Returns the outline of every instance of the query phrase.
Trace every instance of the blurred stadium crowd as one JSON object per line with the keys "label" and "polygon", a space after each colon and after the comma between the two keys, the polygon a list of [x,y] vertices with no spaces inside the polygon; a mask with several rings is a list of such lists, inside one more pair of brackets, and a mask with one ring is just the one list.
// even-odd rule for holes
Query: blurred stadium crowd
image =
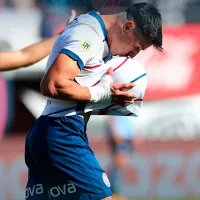
{"label": "blurred stadium crowd", "polygon": [[[130,199],[134,198],[149,199],[153,200],[158,198],[162,200],[185,198],[191,200],[200,197],[200,122],[200,66],[200,0],[145,0],[158,6],[162,14],[164,30],[164,54],[157,54],[151,48],[144,53],[140,53],[136,58],[144,65],[148,73],[148,87],[146,93],[143,113],[141,117],[127,120],[116,117],[93,117],[88,128],[88,133],[91,144],[101,163],[108,171],[114,192],[118,193],[122,196]],[[27,169],[23,159],[25,134],[40,114],[45,103],[45,98],[40,95],[39,83],[44,71],[46,59],[34,66],[16,71],[0,73],[0,82],[1,100],[0,107],[0,200],[23,200]],[[94,9],[102,14],[114,13],[125,9],[129,4],[142,1],[138,0],[0,0],[0,51],[16,50],[42,39],[50,37],[57,34],[63,30],[70,15],[72,8],[78,15]]]}

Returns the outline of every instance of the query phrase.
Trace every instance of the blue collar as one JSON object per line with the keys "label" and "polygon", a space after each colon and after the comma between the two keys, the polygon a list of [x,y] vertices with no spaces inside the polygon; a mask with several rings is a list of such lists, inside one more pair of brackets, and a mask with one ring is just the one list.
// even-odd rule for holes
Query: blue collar
{"label": "blue collar", "polygon": [[101,17],[101,16],[96,13],[96,11],[92,11],[88,13],[90,15],[97,19],[100,25],[104,35],[106,41],[108,42],[107,35],[106,27],[105,26],[104,22]]}

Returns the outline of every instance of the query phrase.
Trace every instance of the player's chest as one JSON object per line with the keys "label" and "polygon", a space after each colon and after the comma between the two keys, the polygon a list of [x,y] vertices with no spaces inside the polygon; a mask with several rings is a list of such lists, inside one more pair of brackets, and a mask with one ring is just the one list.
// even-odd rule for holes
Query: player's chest
{"label": "player's chest", "polygon": [[112,55],[110,53],[106,43],[102,43],[102,46],[100,50],[96,55],[96,56],[89,61],[86,66],[82,69],[80,73],[76,78],[76,79],[81,85],[90,86],[94,84],[98,81],[100,80],[100,79],[106,72],[109,68],[109,67],[110,66],[105,63],[112,58]]}

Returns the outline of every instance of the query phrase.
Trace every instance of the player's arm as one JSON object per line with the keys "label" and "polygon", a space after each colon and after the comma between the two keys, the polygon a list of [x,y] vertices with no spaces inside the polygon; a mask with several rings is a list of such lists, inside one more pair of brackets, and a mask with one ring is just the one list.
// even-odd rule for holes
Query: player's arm
{"label": "player's arm", "polygon": [[[110,88],[111,83],[108,79],[109,74],[103,78],[103,85],[97,85],[91,88],[93,89],[92,91],[90,87],[85,87],[78,84],[73,80],[80,72],[80,66],[77,61],[73,59],[67,55],[60,53],[53,64],[48,71],[44,76],[41,82],[41,91],[43,95],[53,98],[58,99],[65,100],[88,101],[100,102],[101,101],[111,101],[112,97],[116,97],[117,103],[133,103],[133,99],[136,97],[134,93],[123,92],[123,90],[131,88],[135,85],[131,83],[113,84],[112,87],[112,91]],[[93,96],[98,98],[92,98]]]}
{"label": "player's arm", "polygon": [[71,99],[76,100],[89,101],[90,99],[90,93],[88,87],[83,87],[78,84],[74,81],[74,78],[79,74],[80,70],[76,60],[74,60],[67,55],[60,53],[51,67],[48,71],[43,78],[41,82],[41,91],[43,95],[53,98],[65,100]]}
{"label": "player's arm", "polygon": [[8,52],[0,52],[0,71],[7,71],[12,70],[31,65],[41,60],[50,54],[51,51],[54,43],[58,36],[56,36],[49,39],[44,40],[37,43],[29,46],[18,51]]}
{"label": "player's arm", "polygon": [[[16,69],[24,67],[29,66],[36,63],[44,58],[49,55],[53,47],[53,45],[58,36],[55,36],[50,38],[31,45],[26,47],[22,49],[17,51],[7,52],[0,52],[0,71],[7,71]],[[75,10],[72,10],[70,18],[69,18],[67,23],[69,23],[74,20],[75,16],[76,18],[76,14]]]}
{"label": "player's arm", "polygon": [[[121,89],[133,87],[133,84],[121,84],[113,85],[111,92],[110,85],[111,81],[110,74],[106,75],[99,84],[91,88],[82,86],[75,82],[74,79],[80,72],[81,69],[96,55],[100,48],[101,42],[96,32],[91,28],[85,25],[86,26],[75,26],[72,28],[67,30],[59,39],[57,43],[63,45],[59,54],[50,68],[44,76],[41,82],[41,91],[43,95],[53,98],[58,99],[65,100],[88,101],[92,101],[97,102],[103,100],[111,100],[112,96],[119,97],[123,101],[132,102],[136,95],[121,91],[119,90]],[[86,40],[88,50],[83,45]],[[85,32],[91,34],[82,34]],[[53,47],[56,48],[56,45]]]}

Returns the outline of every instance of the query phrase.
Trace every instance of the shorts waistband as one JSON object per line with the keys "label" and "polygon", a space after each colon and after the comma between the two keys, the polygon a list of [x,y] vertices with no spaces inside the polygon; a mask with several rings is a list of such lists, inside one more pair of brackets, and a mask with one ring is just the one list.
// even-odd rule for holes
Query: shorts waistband
{"label": "shorts waistband", "polygon": [[72,120],[78,123],[83,125],[84,126],[85,125],[85,121],[84,118],[81,117],[77,115],[68,116],[56,117],[51,116],[41,115],[42,118],[55,118],[53,119],[66,118]]}

